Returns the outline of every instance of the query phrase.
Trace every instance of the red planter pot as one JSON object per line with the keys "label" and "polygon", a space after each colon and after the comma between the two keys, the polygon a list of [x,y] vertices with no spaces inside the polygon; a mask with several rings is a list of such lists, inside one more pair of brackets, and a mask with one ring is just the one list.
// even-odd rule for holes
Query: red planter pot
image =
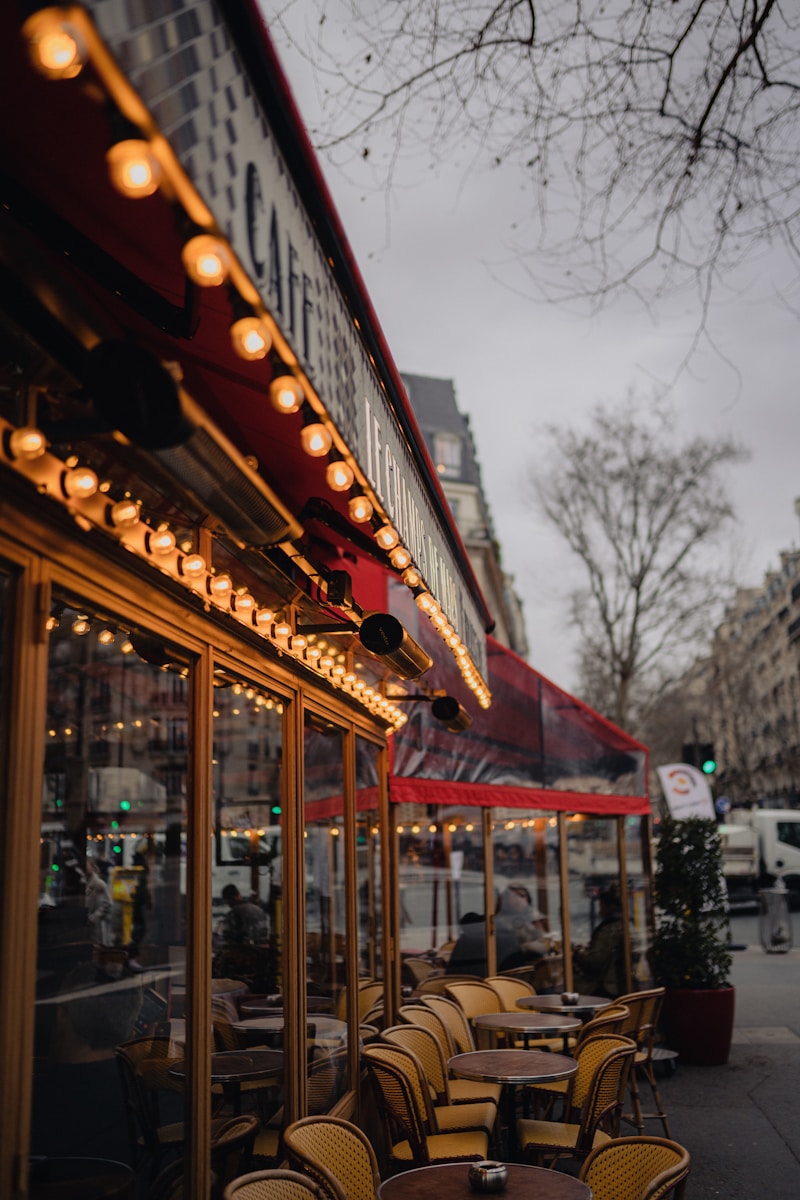
{"label": "red planter pot", "polygon": [[678,1052],[680,1061],[689,1064],[707,1066],[724,1065],[728,1061],[733,1031],[735,1000],[735,988],[730,987],[717,989],[666,989],[662,1018],[667,1047]]}

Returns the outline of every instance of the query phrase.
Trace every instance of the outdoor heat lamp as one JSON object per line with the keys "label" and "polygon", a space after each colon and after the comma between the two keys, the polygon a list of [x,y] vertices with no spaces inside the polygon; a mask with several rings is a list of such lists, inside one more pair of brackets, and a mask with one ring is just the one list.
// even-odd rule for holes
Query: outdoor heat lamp
{"label": "outdoor heat lamp", "polygon": [[364,648],[377,656],[402,679],[416,679],[433,666],[433,661],[427,653],[411,636],[399,620],[390,614],[377,612],[366,615],[357,633]]}

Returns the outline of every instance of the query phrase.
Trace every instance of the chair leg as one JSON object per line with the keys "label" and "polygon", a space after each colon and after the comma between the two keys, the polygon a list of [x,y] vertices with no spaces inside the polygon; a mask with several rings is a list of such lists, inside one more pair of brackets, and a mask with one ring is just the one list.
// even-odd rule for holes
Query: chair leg
{"label": "chair leg", "polygon": [[[621,1118],[628,1123],[634,1125],[639,1136],[644,1135],[644,1119],[657,1119],[661,1121],[666,1138],[671,1138],[668,1122],[663,1103],[657,1084],[652,1064],[645,1061],[632,1068],[629,1078],[628,1088],[632,1104],[632,1113],[624,1113]],[[637,1073],[640,1068],[643,1072],[651,1091],[656,1108],[655,1112],[645,1114],[642,1110]]]}
{"label": "chair leg", "polygon": [[642,1066],[651,1091],[656,1108],[656,1112],[652,1115],[660,1120],[667,1138],[671,1138],[671,1135],[663,1103],[657,1083],[652,1062],[645,1062]]}

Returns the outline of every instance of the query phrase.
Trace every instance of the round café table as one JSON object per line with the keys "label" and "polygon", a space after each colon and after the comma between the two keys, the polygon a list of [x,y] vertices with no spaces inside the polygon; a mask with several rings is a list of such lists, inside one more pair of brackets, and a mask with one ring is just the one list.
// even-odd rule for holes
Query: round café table
{"label": "round caf\u00e9 table", "polygon": [[[239,1012],[242,1019],[266,1016],[281,1016],[284,1012],[283,1001],[276,997],[271,1004],[265,1000],[255,1001],[249,1001],[244,996],[239,1004]],[[332,1005],[332,1001],[325,997],[306,997],[306,1010],[308,1014],[330,1012]]]}
{"label": "round caf\u00e9 table", "polygon": [[117,1200],[133,1200],[135,1193],[135,1177],[131,1167],[113,1160],[82,1157],[43,1158],[33,1157],[29,1161],[28,1194],[30,1200],[103,1200],[107,1197]]}
{"label": "round caf\u00e9 table", "polygon": [[539,1050],[496,1049],[473,1051],[457,1055],[449,1059],[448,1066],[454,1076],[484,1082],[492,1082],[504,1085],[505,1119],[508,1131],[509,1145],[513,1152],[516,1148],[516,1087],[520,1085],[558,1081],[571,1078],[578,1070],[578,1062],[570,1056]]}
{"label": "round caf\u00e9 table", "polygon": [[[391,1177],[382,1183],[378,1190],[379,1200],[474,1200],[478,1193],[471,1190],[468,1179],[469,1163],[456,1163],[427,1166],[406,1171]],[[591,1200],[591,1192],[587,1185],[572,1176],[549,1169],[519,1164],[508,1164],[508,1178],[506,1188],[499,1195],[507,1200]]]}
{"label": "round caf\u00e9 table", "polygon": [[[269,1049],[253,1050],[218,1051],[211,1055],[210,1083],[221,1085],[224,1094],[231,1103],[235,1116],[241,1113],[241,1085],[246,1082],[276,1079],[282,1075],[284,1058],[283,1051]],[[173,1078],[185,1080],[187,1067],[186,1060],[182,1059],[169,1067],[168,1074]]]}
{"label": "round caf\u00e9 table", "polygon": [[531,1038],[563,1035],[565,1051],[567,1047],[567,1034],[579,1028],[582,1023],[579,1018],[549,1013],[508,1011],[508,1012],[481,1014],[473,1018],[472,1024],[477,1028],[484,1029],[497,1033],[509,1033],[523,1037],[525,1050],[529,1048]]}
{"label": "round caf\u00e9 table", "polygon": [[521,1008],[550,1013],[572,1015],[577,1017],[588,1018],[614,1002],[607,997],[603,997],[580,994],[576,1003],[568,1003],[562,1000],[561,995],[547,995],[523,996],[516,1001]]}

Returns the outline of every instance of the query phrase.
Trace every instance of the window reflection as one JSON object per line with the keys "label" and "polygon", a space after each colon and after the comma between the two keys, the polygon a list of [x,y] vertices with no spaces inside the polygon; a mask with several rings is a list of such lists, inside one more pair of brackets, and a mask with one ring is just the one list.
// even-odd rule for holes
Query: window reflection
{"label": "window reflection", "polygon": [[[148,1171],[137,1137],[131,1137],[117,1053],[120,1046],[157,1033],[179,1058],[184,1031],[170,1028],[172,1015],[183,1010],[181,964],[185,956],[185,846],[189,662],[179,651],[138,630],[62,598],[54,604],[48,621],[49,652],[40,856],[35,1063],[32,1118],[33,1155],[103,1155]],[[169,1084],[162,1111],[177,1120],[183,1115],[180,1088]]]}
{"label": "window reflection", "polygon": [[356,818],[359,976],[369,979],[384,979],[382,953],[381,924],[380,851],[378,801],[378,772],[379,748],[365,739],[356,737]]}
{"label": "window reflection", "polygon": [[568,857],[570,876],[570,904],[574,987],[588,994],[614,996],[626,992],[620,889],[620,876],[616,819],[575,815],[567,819]]}

